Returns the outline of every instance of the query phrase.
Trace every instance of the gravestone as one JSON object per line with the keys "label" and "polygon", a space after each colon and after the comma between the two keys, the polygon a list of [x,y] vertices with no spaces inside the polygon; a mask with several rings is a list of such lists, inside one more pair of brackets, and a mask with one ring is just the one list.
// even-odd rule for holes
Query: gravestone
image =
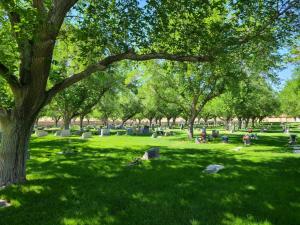
{"label": "gravestone", "polygon": [[133,135],[133,129],[131,128],[127,128],[126,130],[126,134],[129,135]]}
{"label": "gravestone", "polygon": [[155,129],[155,125],[153,124],[151,124],[151,129],[154,130]]}
{"label": "gravestone", "polygon": [[208,173],[211,174],[216,173],[221,170],[225,168],[223,165],[213,164],[208,166],[207,166],[205,170],[203,170],[204,173]]}
{"label": "gravestone", "polygon": [[92,137],[92,133],[90,132],[84,132],[81,137],[83,139],[87,139]]}
{"label": "gravestone", "polygon": [[182,122],[180,125],[180,129],[183,130],[184,128],[184,124]]}
{"label": "gravestone", "polygon": [[159,135],[164,135],[164,130],[160,127],[159,126],[156,130],[156,133]]}
{"label": "gravestone", "polygon": [[108,129],[101,129],[101,136],[109,136],[110,134],[110,130]]}
{"label": "gravestone", "polygon": [[156,132],[154,132],[151,137],[153,138],[157,138],[157,136],[158,136]]}
{"label": "gravestone", "polygon": [[296,144],[296,139],[297,135],[293,134],[291,136],[290,134],[290,139],[289,144],[293,145]]}
{"label": "gravestone", "polygon": [[150,132],[150,127],[148,126],[144,126],[143,131],[142,133],[145,134],[149,134]]}
{"label": "gravestone", "polygon": [[55,136],[61,136],[61,131],[56,131],[55,134]]}
{"label": "gravestone", "polygon": [[140,159],[144,160],[147,160],[155,158],[158,158],[159,156],[159,149],[158,147],[154,147],[145,152],[142,158]]}
{"label": "gravestone", "polygon": [[173,136],[173,132],[171,131],[165,131],[165,136]]}
{"label": "gravestone", "polygon": [[84,132],[80,130],[77,131],[76,132],[75,130],[74,135],[81,135],[85,132],[86,132],[88,131],[84,131]]}
{"label": "gravestone", "polygon": [[219,137],[219,131],[217,130],[212,130],[212,137],[215,138]]}
{"label": "gravestone", "polygon": [[35,134],[36,134],[37,137],[43,137],[48,135],[48,132],[47,132],[43,130],[36,130]]}
{"label": "gravestone", "polygon": [[256,140],[258,140],[258,138],[257,134],[252,133],[251,135],[250,133],[250,138]]}
{"label": "gravestone", "polygon": [[229,141],[229,137],[224,135],[224,136],[221,137],[223,143],[228,143]]}
{"label": "gravestone", "polygon": [[71,134],[70,130],[62,130],[60,134],[61,137],[66,137],[71,136]]}

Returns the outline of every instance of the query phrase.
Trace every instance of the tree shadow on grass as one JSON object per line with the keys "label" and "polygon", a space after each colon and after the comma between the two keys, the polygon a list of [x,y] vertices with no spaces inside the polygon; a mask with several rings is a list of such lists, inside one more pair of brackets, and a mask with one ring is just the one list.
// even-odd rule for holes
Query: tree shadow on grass
{"label": "tree shadow on grass", "polygon": [[[36,160],[30,163],[29,179],[26,184],[19,186],[12,186],[0,192],[0,197],[12,200],[13,206],[5,209],[0,209],[0,224],[50,224],[95,224],[150,225],[173,224],[177,225],[197,224],[201,225],[212,224],[300,224],[299,210],[300,206],[300,187],[299,159],[293,157],[287,158],[272,158],[257,162],[237,155],[233,152],[191,148],[183,149],[172,149],[162,146],[160,159],[145,162],[141,165],[133,167],[126,167],[128,160],[138,154],[142,154],[149,146],[144,146],[140,149],[124,148],[92,148],[85,152],[72,156],[57,156],[53,155],[46,161]],[[218,174],[205,174],[201,171],[209,164],[215,163],[223,164],[226,168]]]}

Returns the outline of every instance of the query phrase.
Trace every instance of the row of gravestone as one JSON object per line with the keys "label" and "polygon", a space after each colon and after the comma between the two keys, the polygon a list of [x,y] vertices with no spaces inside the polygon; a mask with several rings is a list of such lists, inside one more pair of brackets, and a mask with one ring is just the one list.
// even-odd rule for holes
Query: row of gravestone
{"label": "row of gravestone", "polygon": [[[63,130],[59,131],[56,131],[55,136],[63,137],[67,137],[71,136],[71,131],[69,130]],[[43,130],[36,130],[35,134],[36,134],[37,137],[43,137],[48,135],[48,132],[47,132]],[[92,132],[81,132],[80,134],[83,139],[89,138],[92,137]],[[102,136],[106,136],[110,135],[110,133],[109,129],[101,129],[100,131],[100,135]],[[76,135],[76,132],[75,133]]]}

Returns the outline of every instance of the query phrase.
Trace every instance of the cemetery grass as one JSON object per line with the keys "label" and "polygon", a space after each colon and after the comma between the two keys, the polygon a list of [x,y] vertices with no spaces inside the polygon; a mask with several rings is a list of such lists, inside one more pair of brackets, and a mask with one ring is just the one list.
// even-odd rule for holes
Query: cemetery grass
{"label": "cemetery grass", "polygon": [[[127,136],[94,137],[88,140],[83,140],[78,137],[62,138],[51,136],[40,138],[33,137],[31,143],[31,159],[27,161],[28,170],[28,182],[22,185],[15,185],[0,191],[0,199],[5,199],[11,202],[12,206],[5,208],[0,208],[0,224],[6,225],[59,224],[79,224],[86,225],[90,224],[135,225],[239,225],[295,225],[300,224],[300,181],[299,156],[293,153],[287,145],[287,135],[279,133],[265,133],[249,147],[244,147],[239,151],[233,151],[236,147],[241,146],[241,133],[230,134],[230,144],[222,144],[219,139],[211,143],[198,145],[186,139],[186,134],[178,131],[176,136],[153,139],[149,137]],[[152,146],[159,146],[161,150],[161,158],[143,163],[132,168],[126,165]],[[226,168],[217,174],[206,174],[201,171],[209,164],[222,164]],[[56,154],[67,149],[76,150],[78,153],[68,155]]]}

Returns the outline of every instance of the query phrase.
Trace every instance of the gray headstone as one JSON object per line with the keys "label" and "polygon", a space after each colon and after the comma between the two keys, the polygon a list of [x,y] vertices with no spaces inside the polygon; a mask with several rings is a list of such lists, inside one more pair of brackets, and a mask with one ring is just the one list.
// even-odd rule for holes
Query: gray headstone
{"label": "gray headstone", "polygon": [[48,135],[48,132],[47,132],[43,130],[36,130],[35,134],[36,134],[37,137],[43,137]]}
{"label": "gray headstone", "polygon": [[71,134],[70,130],[62,130],[60,134],[61,137],[66,137],[71,136]]}
{"label": "gray headstone", "polygon": [[110,134],[110,130],[108,129],[101,129],[101,136],[109,136]]}
{"label": "gray headstone", "polygon": [[211,174],[212,173],[216,173],[222,169],[224,169],[224,166],[222,165],[213,164],[208,166],[207,166],[205,170],[203,170],[203,172]]}
{"label": "gray headstone", "polygon": [[131,128],[127,128],[126,130],[126,134],[129,135],[133,135],[133,129]]}
{"label": "gray headstone", "polygon": [[92,133],[90,132],[84,132],[81,137],[83,139],[87,139],[92,137]]}
{"label": "gray headstone", "polygon": [[142,158],[142,160],[147,160],[155,158],[158,158],[159,156],[159,149],[158,147],[154,147],[145,152]]}

